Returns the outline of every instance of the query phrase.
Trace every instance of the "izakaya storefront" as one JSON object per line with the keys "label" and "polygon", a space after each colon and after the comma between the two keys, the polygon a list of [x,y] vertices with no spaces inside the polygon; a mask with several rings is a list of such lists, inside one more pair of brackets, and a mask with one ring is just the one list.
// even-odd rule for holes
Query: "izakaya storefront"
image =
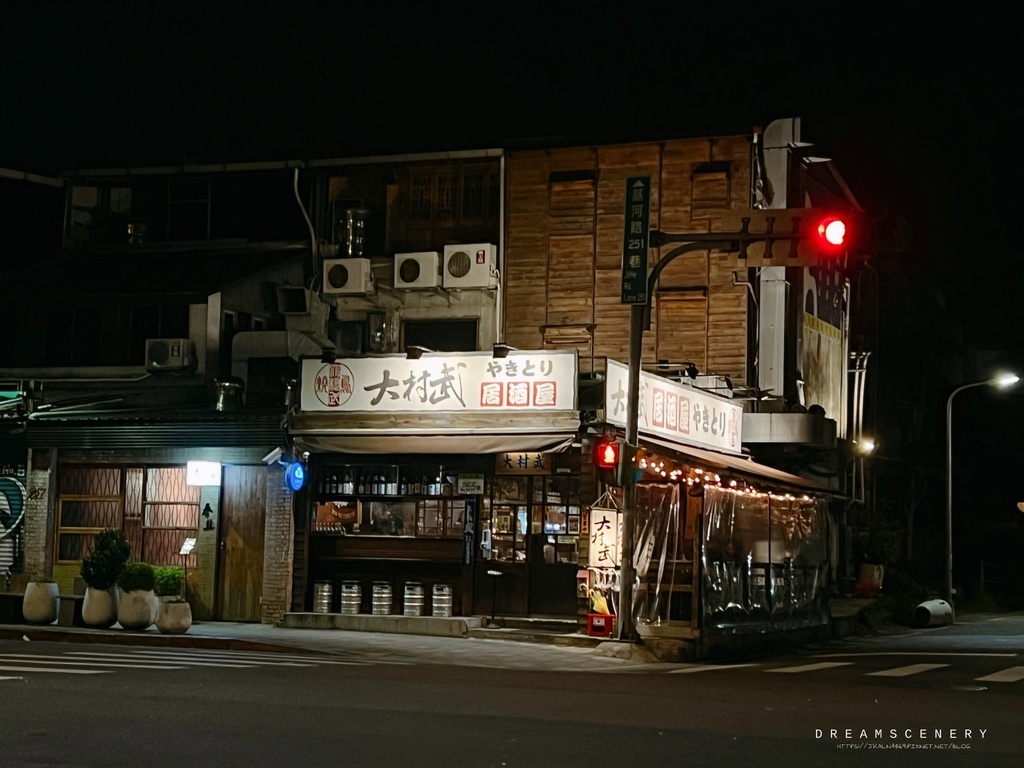
{"label": "izakaya storefront", "polygon": [[[693,641],[693,654],[706,655],[740,637],[756,638],[827,626],[830,589],[830,501],[836,494],[818,483],[753,462],[741,453],[742,408],[737,402],[645,373],[641,374],[636,502],[633,533],[636,580],[632,616],[642,639],[671,638]],[[621,489],[614,489],[608,503],[590,511],[588,567],[594,586],[611,606],[618,604],[618,540],[612,534],[620,523]],[[627,367],[609,360],[605,403],[609,425],[625,428]]]}
{"label": "izakaya storefront", "polygon": [[576,353],[561,351],[511,351],[502,359],[487,353],[428,353],[417,359],[389,354],[332,361],[302,360],[300,410],[289,417],[288,434],[295,450],[309,453],[310,486],[296,501],[296,574],[302,587],[303,610],[354,613],[408,613],[407,607],[429,615],[450,598],[450,615],[577,615],[576,577],[581,525],[580,452],[572,449],[579,432]]}

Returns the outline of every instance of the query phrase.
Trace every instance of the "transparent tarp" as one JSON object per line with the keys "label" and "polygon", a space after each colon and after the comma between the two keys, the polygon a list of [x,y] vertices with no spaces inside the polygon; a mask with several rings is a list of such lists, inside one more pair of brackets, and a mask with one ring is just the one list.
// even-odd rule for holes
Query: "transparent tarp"
{"label": "transparent tarp", "polygon": [[827,621],[827,502],[823,499],[802,496],[755,494],[708,486],[704,492],[704,514],[701,539],[703,627],[711,631],[739,632],[818,625]]}

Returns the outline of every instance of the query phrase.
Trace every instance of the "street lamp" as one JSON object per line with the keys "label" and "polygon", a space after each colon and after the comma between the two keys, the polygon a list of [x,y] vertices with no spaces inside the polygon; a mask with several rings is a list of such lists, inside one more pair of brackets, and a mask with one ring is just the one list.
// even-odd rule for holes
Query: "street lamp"
{"label": "street lamp", "polygon": [[953,606],[952,567],[952,520],[953,492],[952,479],[953,473],[952,450],[952,409],[954,397],[960,392],[967,389],[988,385],[1002,389],[1015,385],[1019,380],[1019,376],[1012,374],[1003,374],[988,380],[963,385],[953,390],[947,401],[946,414],[946,555],[945,592],[946,602]]}

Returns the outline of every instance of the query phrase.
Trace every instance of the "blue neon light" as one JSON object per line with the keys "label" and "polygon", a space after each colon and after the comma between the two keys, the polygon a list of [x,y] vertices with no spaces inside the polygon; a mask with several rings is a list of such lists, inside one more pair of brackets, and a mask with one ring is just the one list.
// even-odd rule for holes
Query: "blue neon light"
{"label": "blue neon light", "polygon": [[306,480],[306,472],[304,466],[299,462],[292,462],[285,471],[285,481],[288,488],[293,492],[297,492],[303,488]]}

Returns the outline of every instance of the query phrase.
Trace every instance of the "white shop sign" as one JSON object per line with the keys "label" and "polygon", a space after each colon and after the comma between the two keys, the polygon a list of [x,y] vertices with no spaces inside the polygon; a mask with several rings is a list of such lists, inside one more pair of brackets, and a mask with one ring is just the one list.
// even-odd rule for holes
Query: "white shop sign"
{"label": "white shop sign", "polygon": [[615,509],[594,507],[589,509],[589,543],[588,566],[592,568],[619,568],[619,552],[621,532],[620,527],[620,512]]}
{"label": "white shop sign", "polygon": [[[742,446],[742,406],[728,399],[685,386],[643,371],[640,375],[640,388],[638,422],[638,433],[663,438],[679,443],[739,454]],[[607,422],[625,428],[628,409],[628,366],[608,359],[605,402]]]}
{"label": "white shop sign", "polygon": [[354,412],[413,412],[432,413],[473,411],[487,413],[566,411],[575,410],[577,365],[575,351],[513,351],[505,358],[494,358],[491,353],[431,353],[417,359],[408,359],[404,354],[342,359],[332,363],[311,359],[302,360],[301,411]]}

